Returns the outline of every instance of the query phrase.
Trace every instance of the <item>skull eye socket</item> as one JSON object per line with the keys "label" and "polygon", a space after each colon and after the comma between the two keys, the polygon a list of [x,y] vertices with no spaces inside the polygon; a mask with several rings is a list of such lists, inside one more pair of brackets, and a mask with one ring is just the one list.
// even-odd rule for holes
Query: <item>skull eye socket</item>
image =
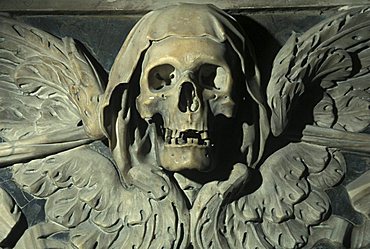
{"label": "skull eye socket", "polygon": [[149,83],[149,87],[150,89],[155,91],[160,90],[166,86],[170,86],[172,82],[175,77],[175,68],[171,65],[167,64],[163,64],[155,67],[150,70],[148,77]]}
{"label": "skull eye socket", "polygon": [[200,67],[199,72],[199,81],[202,86],[208,89],[215,89],[220,90],[225,83],[227,78],[227,74],[224,68],[220,66],[209,64],[205,64]]}

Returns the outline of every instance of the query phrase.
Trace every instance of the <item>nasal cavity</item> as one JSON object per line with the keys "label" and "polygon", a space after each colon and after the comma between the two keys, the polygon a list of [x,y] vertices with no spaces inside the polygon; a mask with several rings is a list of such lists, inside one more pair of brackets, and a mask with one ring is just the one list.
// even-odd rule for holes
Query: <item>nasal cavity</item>
{"label": "nasal cavity", "polygon": [[199,101],[197,97],[196,98],[196,93],[193,84],[189,82],[186,82],[182,84],[180,94],[178,106],[181,112],[194,112],[198,110],[199,106]]}

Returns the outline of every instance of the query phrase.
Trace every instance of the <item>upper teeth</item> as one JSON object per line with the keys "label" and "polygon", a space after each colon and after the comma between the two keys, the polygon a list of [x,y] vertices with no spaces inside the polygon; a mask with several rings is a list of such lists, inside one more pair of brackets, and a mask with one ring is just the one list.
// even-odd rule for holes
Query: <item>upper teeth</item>
{"label": "upper teeth", "polygon": [[181,131],[174,129],[176,130],[168,129],[170,128],[165,128],[164,130],[164,134],[165,142],[169,144],[176,144],[180,145],[185,144],[195,144],[199,145],[208,146],[210,145],[210,141],[208,135],[208,131],[202,130],[203,131],[189,130]]}

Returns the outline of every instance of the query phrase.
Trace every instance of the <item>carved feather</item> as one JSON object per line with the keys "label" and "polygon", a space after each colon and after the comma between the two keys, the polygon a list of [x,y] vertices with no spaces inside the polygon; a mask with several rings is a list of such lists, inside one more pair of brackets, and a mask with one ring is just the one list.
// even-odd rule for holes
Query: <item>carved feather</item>
{"label": "carved feather", "polygon": [[[296,144],[291,143],[270,156],[261,167],[262,184],[256,191],[241,198],[227,207],[227,214],[234,214],[232,224],[241,226],[242,232],[229,228],[226,234],[227,238],[234,237],[238,240],[257,248],[300,248],[308,242],[309,228],[324,221],[330,209],[330,202],[324,190],[337,185],[344,175],[345,163],[340,153],[336,151],[328,151],[325,147],[300,143]],[[253,235],[254,229],[259,229],[260,235]],[[246,238],[253,240],[248,242]],[[229,219],[224,221],[230,223]]]}
{"label": "carved feather", "polygon": [[[46,145],[55,148],[50,150],[50,154],[85,143],[91,138],[95,139],[103,136],[98,123],[98,103],[99,97],[103,90],[100,80],[93,66],[85,54],[78,50],[73,40],[69,38],[60,39],[40,30],[1,16],[0,21],[0,141],[6,142],[0,145],[0,163],[5,164],[44,155],[47,151],[42,148],[40,150],[31,148]],[[9,147],[18,152],[11,154],[5,152]],[[58,142],[72,142],[68,145],[57,145]],[[50,141],[58,134],[59,141]],[[79,132],[75,130],[85,129],[85,132]],[[74,133],[76,137],[71,137],[69,133]],[[18,145],[14,145],[12,141],[17,141]]]}
{"label": "carved feather", "polygon": [[[12,167],[14,181],[32,195],[46,199],[45,209],[47,224],[56,223],[67,233],[65,244],[72,248],[182,248],[186,249],[189,242],[188,234],[189,224],[188,210],[179,190],[170,180],[166,174],[157,168],[153,168],[148,166],[132,168],[129,172],[129,186],[123,186],[115,167],[112,163],[104,154],[97,152],[99,144],[92,144],[26,163],[16,164]],[[41,230],[32,230],[36,235],[30,240],[45,246],[50,242],[46,237],[52,238],[52,234],[42,234],[49,232]],[[45,241],[36,241],[36,239],[45,236]]]}
{"label": "carved feather", "polygon": [[356,10],[324,21],[309,30],[301,36],[294,33],[277,55],[275,59],[270,81],[267,88],[268,103],[272,111],[271,122],[271,128],[274,135],[278,136],[283,132],[302,95],[311,91],[314,86],[320,86],[325,96],[323,100],[316,105],[314,112],[314,119],[315,125],[331,128],[352,131],[361,131],[370,124],[370,95],[369,91],[370,51],[370,14],[369,10]]}
{"label": "carved feather", "polygon": [[6,240],[10,237],[15,235],[10,233],[14,230],[14,229],[16,225],[20,220],[21,214],[21,210],[17,204],[16,204],[12,198],[4,189],[0,187],[0,210],[1,214],[0,219],[0,242],[1,246],[7,245]]}

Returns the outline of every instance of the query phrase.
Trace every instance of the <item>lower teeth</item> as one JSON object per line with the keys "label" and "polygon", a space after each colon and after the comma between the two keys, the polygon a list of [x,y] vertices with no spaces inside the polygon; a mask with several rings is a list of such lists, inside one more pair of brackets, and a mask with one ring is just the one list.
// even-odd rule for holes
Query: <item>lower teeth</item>
{"label": "lower teeth", "polygon": [[185,132],[181,132],[178,130],[172,130],[168,128],[163,128],[164,139],[166,143],[171,144],[183,145],[186,144],[193,144],[205,146],[209,146],[210,142],[208,138],[208,132],[206,131],[192,131],[189,133],[199,135],[199,137],[187,137],[191,134],[187,134],[185,130]]}

